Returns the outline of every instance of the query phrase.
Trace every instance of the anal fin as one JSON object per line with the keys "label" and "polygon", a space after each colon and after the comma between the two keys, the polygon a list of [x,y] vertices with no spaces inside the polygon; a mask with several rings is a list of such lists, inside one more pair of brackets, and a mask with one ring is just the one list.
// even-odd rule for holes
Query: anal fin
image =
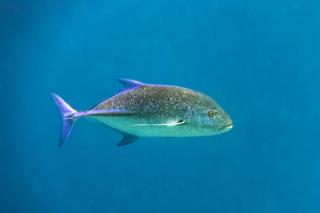
{"label": "anal fin", "polygon": [[138,139],[139,138],[133,135],[125,134],[124,133],[123,139],[116,145],[119,146],[124,146],[132,143]]}

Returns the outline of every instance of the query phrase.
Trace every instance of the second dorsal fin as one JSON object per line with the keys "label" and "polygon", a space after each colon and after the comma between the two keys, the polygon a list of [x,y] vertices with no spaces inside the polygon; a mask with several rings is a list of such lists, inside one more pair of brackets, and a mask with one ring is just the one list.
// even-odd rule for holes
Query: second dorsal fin
{"label": "second dorsal fin", "polygon": [[135,80],[123,78],[118,78],[117,80],[126,88],[124,89],[128,89],[136,87],[143,85],[143,83]]}

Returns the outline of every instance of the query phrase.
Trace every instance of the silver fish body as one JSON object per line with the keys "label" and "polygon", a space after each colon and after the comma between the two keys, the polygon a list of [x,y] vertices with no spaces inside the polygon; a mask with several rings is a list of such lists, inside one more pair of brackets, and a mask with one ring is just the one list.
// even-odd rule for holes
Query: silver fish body
{"label": "silver fish body", "polygon": [[77,112],[68,105],[58,96],[53,93],[53,97],[59,108],[63,118],[68,117],[67,121],[72,122],[69,126],[63,127],[60,136],[60,146],[64,143],[69,134],[74,121],[84,117],[94,119],[124,134],[124,138],[118,145],[125,145],[134,141],[139,137],[180,137],[203,136],[213,135],[225,132],[232,128],[232,121],[228,114],[210,97],[199,92],[182,87],[150,84],[145,84],[137,81],[126,79],[120,79],[119,81],[126,86],[125,90],[103,101],[87,111],[81,112]]}

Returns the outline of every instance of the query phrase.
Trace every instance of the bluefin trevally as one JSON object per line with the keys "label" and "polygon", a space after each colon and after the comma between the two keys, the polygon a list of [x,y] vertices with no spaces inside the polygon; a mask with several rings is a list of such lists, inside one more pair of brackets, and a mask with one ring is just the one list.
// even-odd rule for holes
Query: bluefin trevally
{"label": "bluefin trevally", "polygon": [[79,118],[91,118],[123,134],[123,138],[118,146],[126,145],[133,142],[139,137],[181,137],[204,136],[214,135],[228,131],[233,127],[233,123],[229,115],[219,106],[217,102],[205,94],[189,89],[177,86],[150,84],[143,83],[135,80],[125,79],[117,79],[124,85],[124,90],[113,96],[97,104],[93,107],[86,111],[77,111],[64,101],[61,97],[54,93],[51,94],[60,112],[63,121],[60,136],[59,146],[61,147],[67,140],[74,124]]}

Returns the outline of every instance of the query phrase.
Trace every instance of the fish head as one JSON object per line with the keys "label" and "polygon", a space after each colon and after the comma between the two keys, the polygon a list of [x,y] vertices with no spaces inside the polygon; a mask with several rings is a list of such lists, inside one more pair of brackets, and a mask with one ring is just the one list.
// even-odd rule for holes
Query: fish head
{"label": "fish head", "polygon": [[205,95],[202,95],[198,102],[189,110],[187,118],[187,123],[189,123],[199,135],[213,135],[222,133],[231,130],[233,126],[232,120],[228,114],[220,107],[218,103],[211,98]]}

